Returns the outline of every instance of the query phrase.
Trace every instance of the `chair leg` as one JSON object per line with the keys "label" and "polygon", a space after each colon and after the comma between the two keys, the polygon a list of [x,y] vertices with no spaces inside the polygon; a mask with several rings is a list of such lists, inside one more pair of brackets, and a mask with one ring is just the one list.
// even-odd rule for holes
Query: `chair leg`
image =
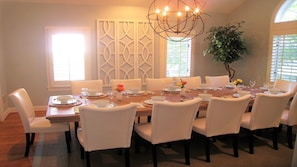
{"label": "chair leg", "polygon": [[34,143],[35,137],[35,133],[31,133],[30,145],[32,145]]}
{"label": "chair leg", "polygon": [[86,159],[87,167],[90,167],[90,152],[88,150],[86,153]]}
{"label": "chair leg", "polygon": [[185,163],[186,165],[190,165],[190,140],[185,140],[184,142],[185,156]]}
{"label": "chair leg", "polygon": [[153,161],[154,167],[157,167],[157,145],[152,144],[152,151]]}
{"label": "chair leg", "polygon": [[24,156],[27,157],[28,157],[29,153],[30,145],[30,133],[27,133],[25,134],[26,138],[26,145],[25,152]]}
{"label": "chair leg", "polygon": [[125,165],[126,167],[130,167],[130,157],[129,148],[125,148]]}
{"label": "chair leg", "polygon": [[74,122],[75,134],[76,139],[77,137],[77,130],[79,126],[79,123],[78,122]]}
{"label": "chair leg", "polygon": [[65,131],[65,136],[67,147],[68,154],[69,153],[71,153],[70,140],[70,131]]}
{"label": "chair leg", "polygon": [[82,145],[80,144],[81,158],[81,159],[85,159],[84,158],[85,151]]}
{"label": "chair leg", "polygon": [[249,146],[249,152],[250,154],[254,154],[253,144],[254,140],[253,142],[254,138],[253,134],[254,132],[250,130],[248,130],[248,134]]}
{"label": "chair leg", "polygon": [[233,137],[233,147],[234,157],[238,157],[238,134],[234,134]]}
{"label": "chair leg", "polygon": [[273,148],[276,150],[278,150],[278,128],[274,127],[273,130]]}
{"label": "chair leg", "polygon": [[140,136],[139,135],[135,133],[135,153],[139,153],[140,151],[140,143],[139,145],[140,141]]}
{"label": "chair leg", "polygon": [[205,136],[205,150],[206,158],[206,162],[210,162],[210,138],[209,138]]}
{"label": "chair leg", "polygon": [[292,134],[292,126],[289,126],[288,124],[287,129],[287,137],[288,147],[292,149],[293,149]]}

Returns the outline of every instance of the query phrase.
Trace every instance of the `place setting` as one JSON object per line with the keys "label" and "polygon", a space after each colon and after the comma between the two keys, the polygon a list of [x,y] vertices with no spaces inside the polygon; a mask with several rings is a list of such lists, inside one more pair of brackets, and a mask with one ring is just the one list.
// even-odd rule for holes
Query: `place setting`
{"label": "place setting", "polygon": [[60,95],[56,96],[53,96],[53,97],[49,105],[49,106],[54,107],[71,107],[79,105],[83,104],[82,103],[82,102],[74,97],[75,96],[69,95]]}

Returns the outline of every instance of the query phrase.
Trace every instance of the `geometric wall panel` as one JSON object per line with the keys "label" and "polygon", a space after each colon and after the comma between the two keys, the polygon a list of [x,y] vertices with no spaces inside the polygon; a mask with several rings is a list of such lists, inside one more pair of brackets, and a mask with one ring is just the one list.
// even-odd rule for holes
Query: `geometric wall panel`
{"label": "geometric wall panel", "polygon": [[103,80],[103,86],[110,86],[110,79],[126,79],[141,78],[143,82],[146,77],[150,78],[154,77],[154,55],[153,57],[154,49],[154,34],[152,30],[147,22],[133,21],[119,21],[103,20],[97,19],[97,52],[98,78]]}

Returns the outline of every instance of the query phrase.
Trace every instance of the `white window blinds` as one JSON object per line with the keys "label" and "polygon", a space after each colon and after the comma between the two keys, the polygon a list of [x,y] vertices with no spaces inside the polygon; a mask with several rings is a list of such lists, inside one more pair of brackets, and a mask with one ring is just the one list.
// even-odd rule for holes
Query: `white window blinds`
{"label": "white window blinds", "polygon": [[289,35],[277,35],[273,36],[273,40],[272,57],[271,64],[270,81],[273,82],[277,79],[281,79],[295,82],[297,79],[297,34],[291,34]]}

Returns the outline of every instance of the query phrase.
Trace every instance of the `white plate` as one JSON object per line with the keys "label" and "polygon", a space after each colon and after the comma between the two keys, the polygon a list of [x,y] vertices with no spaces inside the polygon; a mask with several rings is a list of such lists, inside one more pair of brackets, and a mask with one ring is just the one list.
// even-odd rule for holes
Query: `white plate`
{"label": "white plate", "polygon": [[237,93],[232,95],[234,96],[233,97],[239,98],[241,96]]}
{"label": "white plate", "polygon": [[262,87],[259,88],[262,90],[268,90],[268,88]]}
{"label": "white plate", "polygon": [[224,87],[229,88],[235,88],[237,86],[235,85],[227,85]]}
{"label": "white plate", "polygon": [[[152,105],[155,101],[154,101],[150,99],[148,100],[143,101],[145,102],[143,103],[148,104]],[[163,101],[158,101],[161,102],[167,102],[167,100]]]}
{"label": "white plate", "polygon": [[105,95],[104,94],[99,92],[95,92],[97,93],[90,95],[89,93],[88,97],[97,97]]}
{"label": "white plate", "polygon": [[[67,95],[62,95],[64,96],[58,96],[54,98],[53,99],[53,104],[58,105],[62,105],[73,104],[77,102],[77,99],[76,99],[69,95],[65,96]],[[59,99],[64,99],[62,100]],[[67,98],[68,97],[70,98]]]}
{"label": "white plate", "polygon": [[274,95],[278,94],[282,94],[284,92],[280,92],[272,93],[268,91],[265,91],[264,94],[273,94],[271,95],[275,94]]}
{"label": "white plate", "polygon": [[178,88],[178,89],[173,90],[166,88],[162,90],[165,90],[163,91],[170,92],[179,92],[181,89]]}

